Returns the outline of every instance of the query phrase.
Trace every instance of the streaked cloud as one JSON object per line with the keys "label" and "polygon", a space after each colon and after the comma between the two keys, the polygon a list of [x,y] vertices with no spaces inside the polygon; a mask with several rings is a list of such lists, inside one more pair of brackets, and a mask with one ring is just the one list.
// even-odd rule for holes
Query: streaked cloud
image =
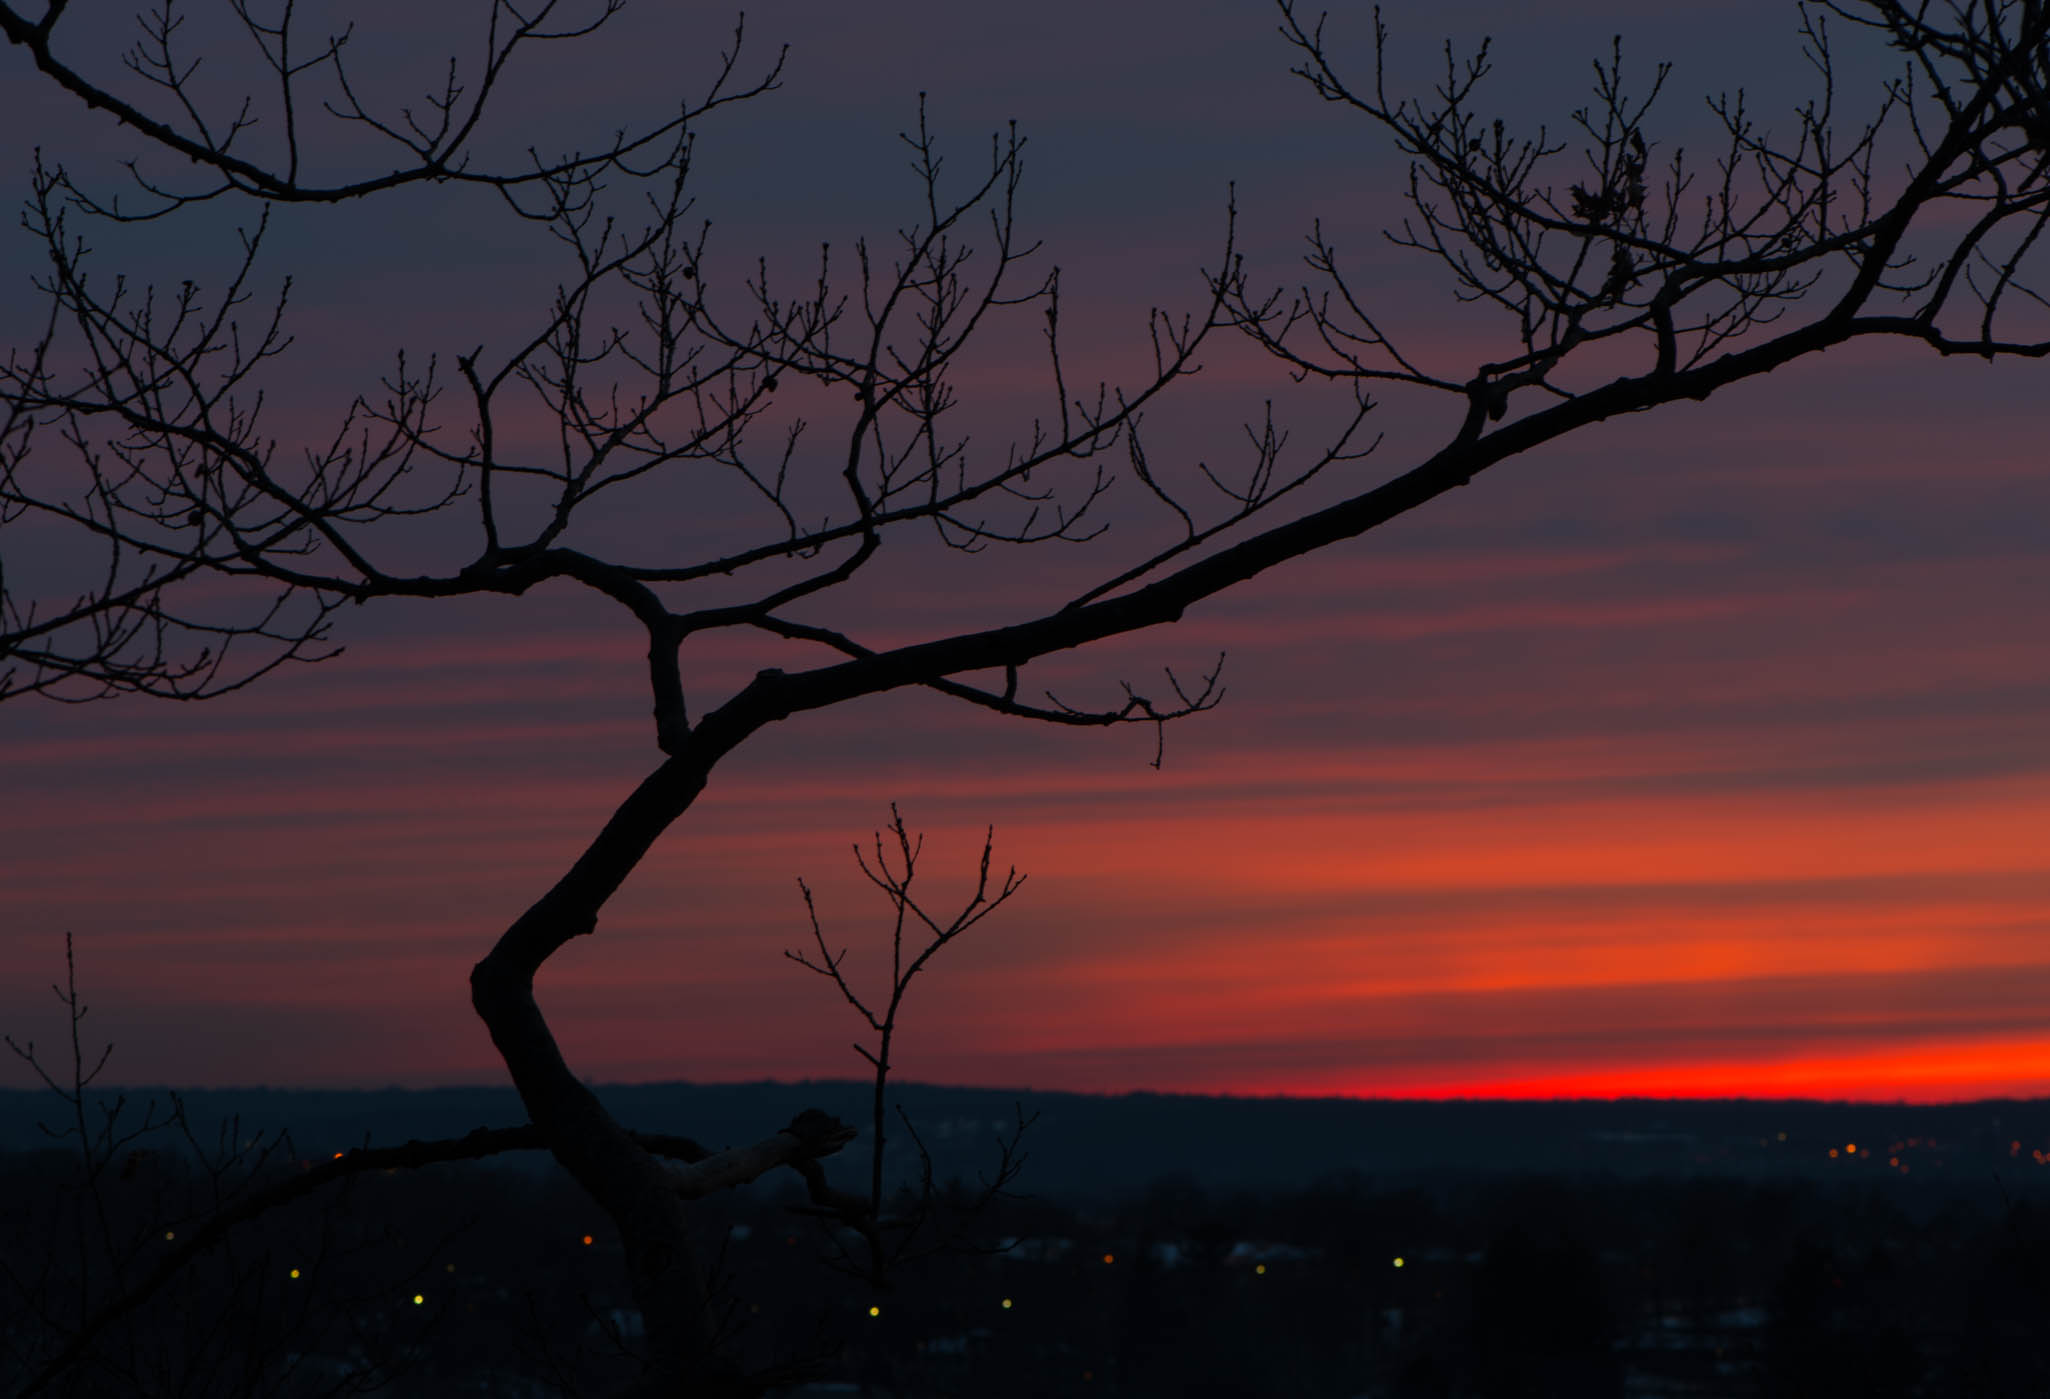
{"label": "streaked cloud", "polygon": [[[1227,706],[1170,732],[1162,771],[1145,730],[1077,734],[1010,724],[926,694],[895,695],[787,722],[735,756],[618,898],[598,931],[551,962],[539,992],[578,1071],[599,1079],[803,1077],[855,1072],[843,1006],[779,955],[808,935],[794,880],[804,876],[859,976],[879,971],[883,913],[848,851],[896,802],[935,838],[926,868],[939,902],[963,896],[985,824],[1030,879],[1018,902],[939,961],[911,999],[900,1062],[912,1077],[1055,1088],[1432,1095],[1723,1094],[1941,1098],[2050,1091],[2050,846],[2050,586],[2040,369],[1939,364],[1857,348],[1704,404],[1614,424],[1495,472],[1381,533],[1272,575],[1156,634],[1031,667],[1024,681],[1080,702],[1227,654]],[[345,616],[351,655],[210,705],[0,711],[0,1025],[35,1034],[67,928],[122,1077],[197,1083],[427,1083],[503,1077],[466,1001],[468,966],[570,860],[652,762],[641,645],[626,618],[567,594]],[[1149,302],[1199,292],[1228,177],[1239,174],[1248,246],[1276,281],[1296,276],[1297,236],[1316,212],[1347,226],[1420,351],[1455,362],[1499,347],[1486,321],[1441,317],[1443,291],[1373,243],[1395,161],[1350,163],[1366,137],[1295,89],[1256,5],[1094,13],[1092,44],[1034,13],[924,3],[933,56],[846,8],[784,3],[758,21],[801,42],[788,91],[704,135],[708,196],[740,261],[894,226],[892,138],[927,72],[941,120],[974,128],[1019,103],[1035,146],[1030,205],[1068,269],[1077,375],[1130,370]],[[307,269],[298,409],[344,403],[398,343],[461,349],[520,329],[493,289],[549,278],[543,248],[468,240],[464,208],[430,202],[360,219]],[[1121,539],[1161,539],[1169,522],[1135,508],[1101,546],[970,559],[906,549],[849,600],[809,612],[880,647],[1032,614],[1086,586]],[[1607,4],[1396,15],[1405,36],[1493,19],[1513,28],[1525,97],[1586,65],[1574,42],[1620,23],[1706,79],[1745,76],[1734,24]],[[1149,418],[1162,472],[1225,460],[1269,391],[1309,440],[1318,410],[1245,352],[1221,348],[1184,407]],[[971,367],[976,451],[995,451],[1047,406],[1036,324]],[[692,701],[700,713],[760,668],[818,659],[781,641],[739,636],[689,653]],[[1443,404],[1389,403],[1387,446],[1328,491],[1397,471],[1442,429]],[[656,551],[707,525],[678,502],[605,516],[594,542]],[[641,44],[619,70],[559,74],[565,120],[670,62],[676,47]],[[404,315],[360,315],[363,288],[392,292]]]}

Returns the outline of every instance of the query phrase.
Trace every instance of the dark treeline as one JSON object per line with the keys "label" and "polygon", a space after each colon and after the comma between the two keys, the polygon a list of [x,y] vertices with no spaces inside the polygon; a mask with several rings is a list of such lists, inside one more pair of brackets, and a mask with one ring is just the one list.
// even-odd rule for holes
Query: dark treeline
{"label": "dark treeline", "polygon": [[[926,1396],[1329,1396],[1620,1399],[1624,1396],[1982,1396],[2050,1393],[2050,1200],[2030,1175],[1923,1180],[1885,1171],[1830,1180],[1443,1173],[1406,1180],[1351,1172],[1301,1190],[1229,1191],[1181,1178],[1098,1199],[1005,1198],[961,1221],[951,1248],[901,1270],[886,1292],[855,1285],[832,1268],[834,1234],[767,1182],[708,1202],[700,1223],[729,1299],[724,1320],[756,1365],[791,1364],[785,1392]],[[610,1226],[559,1173],[474,1164],[357,1176],[234,1229],[180,1278],[99,1336],[86,1360],[44,1392],[67,1396],[563,1395],[597,1392],[632,1373],[641,1320],[623,1290]],[[206,1210],[218,1182],[176,1154],[142,1154],[88,1184],[73,1157],[42,1151],[0,1157],[0,1252],[8,1261],[0,1393],[16,1394],[60,1343],[78,1302],[134,1285]],[[102,1222],[128,1252],[80,1248]]]}
{"label": "dark treeline", "polygon": [[[1032,1119],[1030,1187],[1041,1194],[1069,1197],[1131,1192],[1167,1174],[1188,1173],[1210,1188],[1271,1190],[1353,1170],[1381,1177],[1446,1170],[1524,1173],[1604,1172],[1625,1177],[1713,1173],[1773,1179],[1791,1176],[1832,1179],[1879,1170],[1984,1183],[1995,1170],[2006,1176],[2050,1175],[2050,1100],[1992,1100],[1940,1106],[1769,1100],[1461,1101],[1251,1098],[1143,1093],[1111,1096],[904,1084],[891,1091],[918,1125],[940,1175],[971,1178],[988,1165],[994,1139],[1014,1129],[1020,1111]],[[301,1155],[443,1137],[524,1120],[510,1088],[393,1090],[204,1090],[181,1093],[187,1116],[205,1141],[238,1122],[289,1131]],[[789,1083],[601,1085],[597,1091],[619,1119],[640,1130],[685,1134],[715,1147],[751,1141],[810,1107],[854,1123],[867,1119],[871,1085],[851,1081]],[[36,1124],[52,1113],[47,1092],[0,1091],[0,1151],[28,1149],[46,1140]],[[892,1175],[909,1181],[921,1166],[907,1139],[893,1141]],[[131,1089],[127,1101],[166,1100],[163,1090]]]}

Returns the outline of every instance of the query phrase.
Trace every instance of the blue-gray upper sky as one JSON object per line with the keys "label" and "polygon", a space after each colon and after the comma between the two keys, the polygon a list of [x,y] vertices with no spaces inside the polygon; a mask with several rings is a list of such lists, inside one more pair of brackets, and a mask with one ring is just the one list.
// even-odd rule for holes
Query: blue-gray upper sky
{"label": "blue-gray upper sky", "polygon": [[[935,882],[966,879],[983,825],[1031,879],[1019,901],[944,958],[914,996],[900,1062],[913,1077],[1053,1087],[1337,1092],[1802,1092],[1921,1096],[2040,1089],[2049,1080],[2050,888],[2050,564],[2043,368],[1956,362],[1891,346],[1842,350],[1700,403],[1610,424],[1519,461],[1359,542],[1268,576],[1161,633],[1047,663],[1036,683],[1079,702],[1228,651],[1226,706],[1175,729],[1156,773],[1150,736],[1025,728],[927,696],[893,696],[778,726],[729,762],[588,938],[551,963],[541,994],[579,1071],[604,1079],[854,1073],[843,1006],[778,955],[807,934],[793,879],[810,880],[837,938],[872,954],[885,928],[846,851],[896,802],[936,839]],[[467,969],[656,759],[631,618],[569,591],[352,610],[340,624],[348,655],[210,704],[0,708],[0,1026],[55,1039],[45,993],[68,929],[122,1079],[207,1083],[494,1082],[501,1073],[466,1001]],[[765,257],[794,278],[920,217],[901,143],[920,96],[963,181],[1012,119],[1029,140],[1020,222],[1061,268],[1073,375],[1143,378],[1148,306],[1197,307],[1235,184],[1241,244],[1256,282],[1300,279],[1304,232],[1319,218],[1394,326],[1452,378],[1514,351],[1509,326],[1452,300],[1442,268],[1379,237],[1403,217],[1404,166],[1380,131],[1309,92],[1264,3],[778,5],[750,10],[742,71],[791,45],[782,89],[705,121],[695,169],[709,284],[734,287]],[[475,190],[425,188],[352,207],[283,211],[256,281],[294,277],[290,332],[265,413],[281,442],[317,441],[396,352],[502,355],[545,314],[560,250]],[[1703,94],[1745,86],[1757,111],[1785,114],[1809,82],[1791,5],[1397,4],[1390,83],[1421,95],[1443,72],[1442,42],[1494,34],[1500,110],[1562,135],[1615,31],[1632,65],[1674,64],[1654,132],[1661,154],[1713,136]],[[729,13],[641,3],[592,40],[513,69],[497,149],[589,145],[699,89],[732,32]],[[1109,538],[1079,549],[904,557],[821,614],[891,640],[1029,615],[1152,526],[1134,501]],[[1247,348],[1220,341],[1202,376],[1148,415],[1158,454],[1227,461],[1265,398],[1307,446],[1335,408]],[[131,143],[0,52],[8,180],[25,190],[32,145],[97,175]],[[1030,312],[967,368],[960,427],[995,452],[1047,404]],[[389,96],[430,79],[473,7],[355,6],[362,63]],[[167,281],[219,278],[230,210],[93,236],[106,265]],[[731,526],[724,504],[661,498],[600,519],[586,543],[647,552]],[[1452,407],[1391,392],[1377,415],[1385,444],[1340,485],[1394,474],[1451,431]],[[0,309],[14,344],[32,332],[37,247],[17,234],[0,251]],[[765,641],[707,651],[692,674],[706,698],[791,654]],[[1846,50],[1840,106],[1871,107],[1886,54]],[[1346,6],[1330,19],[1334,49],[1367,79],[1369,12]],[[222,92],[240,73],[235,39],[194,14]],[[314,145],[340,171],[367,169],[364,147]],[[80,23],[67,53],[103,41]]]}

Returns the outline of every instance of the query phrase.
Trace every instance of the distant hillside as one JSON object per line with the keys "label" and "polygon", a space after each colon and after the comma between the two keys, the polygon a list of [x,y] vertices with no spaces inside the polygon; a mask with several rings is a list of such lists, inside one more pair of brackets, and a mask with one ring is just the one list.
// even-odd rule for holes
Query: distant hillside
{"label": "distant hillside", "polygon": [[[939,1178],[972,1182],[996,1161],[995,1137],[1014,1128],[1018,1109],[1036,1118],[1024,1141],[1031,1160],[1019,1188],[1032,1193],[1069,1197],[1129,1192],[1173,1176],[1214,1189],[1298,1187],[1344,1172],[1396,1179],[1438,1173],[1605,1173],[1625,1176],[1672,1175],[1803,1176],[1844,1179],[2025,1179],[2050,1168],[2050,1101],[1996,1101],[1934,1106],[1765,1101],[1453,1102],[1037,1093],[907,1084],[894,1095],[925,1138]],[[447,1136],[525,1120],[511,1089],[451,1088],[431,1090],[200,1090],[182,1095],[203,1140],[211,1140],[236,1118],[241,1136],[288,1129],[301,1155],[323,1155],[352,1146]],[[639,1129],[687,1134],[716,1147],[757,1139],[811,1106],[868,1129],[868,1096],[860,1083],[822,1081],[798,1083],[609,1085],[597,1090],[622,1120]],[[0,1150],[30,1150],[49,1143],[35,1125],[60,1105],[47,1094],[0,1090]],[[889,1158],[891,1174],[906,1178],[918,1163],[906,1135],[893,1119]],[[164,1090],[123,1089],[133,1105]]]}

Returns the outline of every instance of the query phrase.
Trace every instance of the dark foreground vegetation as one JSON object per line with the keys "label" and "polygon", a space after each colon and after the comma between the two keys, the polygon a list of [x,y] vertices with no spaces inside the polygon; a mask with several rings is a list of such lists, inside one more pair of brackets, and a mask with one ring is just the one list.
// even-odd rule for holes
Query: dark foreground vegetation
{"label": "dark foreground vegetation", "polygon": [[[953,1247],[900,1270],[888,1292],[864,1290],[833,1269],[833,1228],[804,1212],[801,1194],[757,1186],[708,1202],[699,1217],[706,1257],[716,1258],[723,1325],[755,1365],[789,1365],[784,1393],[896,1396],[1554,1396],[1992,1396],[2050,1394],[2050,1198],[2028,1179],[1908,1180],[1890,1173],[1836,1180],[1477,1175],[1335,1177],[1304,1190],[1233,1194],[1173,1180],[1097,1202],[1004,1198],[968,1218]],[[82,1361],[34,1392],[65,1396],[570,1395],[599,1392],[635,1370],[642,1321],[623,1285],[611,1226],[558,1169],[496,1164],[356,1175],[231,1230],[179,1279],[100,1332]],[[86,1314],[140,1281],[204,1212],[218,1183],[179,1153],[143,1152],[85,1183],[75,1156],[19,1152],[0,1159],[0,1259],[5,1259],[0,1394],[22,1395]],[[276,1159],[269,1172],[306,1171],[308,1162]]]}

